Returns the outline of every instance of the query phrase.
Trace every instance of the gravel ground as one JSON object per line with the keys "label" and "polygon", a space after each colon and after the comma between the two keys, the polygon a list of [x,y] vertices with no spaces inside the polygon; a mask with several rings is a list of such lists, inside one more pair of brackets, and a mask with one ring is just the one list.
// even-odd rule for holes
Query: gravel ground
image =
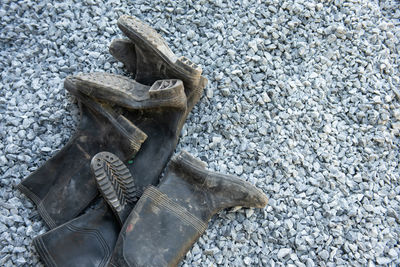
{"label": "gravel ground", "polygon": [[310,2],[296,1],[239,1],[176,1],[173,5],[165,1],[134,1],[108,0],[60,1],[2,0],[0,4],[0,215],[0,266],[41,266],[32,244],[32,238],[48,230],[31,202],[13,187],[40,166],[67,142],[79,121],[77,103],[63,88],[63,79],[68,75],[80,72],[104,71],[125,74],[122,65],[116,62],[107,51],[111,39],[122,36],[115,23],[121,14],[132,14],[147,22],[159,31],[177,54],[182,54],[202,65],[209,84],[201,101],[194,109],[184,128],[178,150],[185,149],[206,161],[213,170],[237,175],[257,185],[270,197],[269,206],[263,210],[235,209],[222,212],[212,220],[207,231],[183,260],[183,266],[234,266],[255,265],[278,266],[393,265],[400,264],[400,184],[399,179],[400,83],[399,74],[400,22],[400,3],[393,1]]}

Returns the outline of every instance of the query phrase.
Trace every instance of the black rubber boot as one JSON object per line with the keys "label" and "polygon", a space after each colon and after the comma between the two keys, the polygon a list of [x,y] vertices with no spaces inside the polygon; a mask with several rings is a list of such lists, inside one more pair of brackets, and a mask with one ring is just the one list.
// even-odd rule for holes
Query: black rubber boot
{"label": "black rubber boot", "polygon": [[[114,213],[118,219],[110,212],[100,215],[96,219],[96,227],[102,229],[100,233],[118,236],[119,232],[108,220],[112,220],[116,225],[124,220],[131,210],[136,197],[141,195],[145,187],[151,184],[158,184],[159,177],[175,147],[181,130],[179,126],[186,117],[186,98],[181,81],[177,80],[158,81],[152,87],[145,86],[123,76],[101,73],[95,73],[66,77],[65,87],[72,93],[83,99],[95,99],[115,104],[112,109],[134,120],[135,125],[145,132],[150,133],[133,160],[124,160],[127,164],[132,175],[129,179],[123,178],[129,184],[124,187],[134,190],[126,190],[125,194],[129,193],[133,197],[125,199],[130,199],[130,203],[126,202],[124,206],[125,215],[120,210],[114,209]],[[99,262],[103,263],[108,261],[104,253],[100,253],[96,250],[90,251],[90,243],[83,242],[83,246],[88,248],[80,250],[71,250],[67,249],[63,252],[57,251],[62,254],[57,262],[57,266],[99,266],[87,263],[86,258],[95,263]],[[100,158],[104,162],[114,166],[115,174],[120,177],[125,177],[126,171],[119,169],[119,165],[110,158],[105,158],[106,154],[102,153],[94,157],[93,162]],[[63,234],[61,239],[74,240],[78,243],[79,237],[73,231],[61,230]],[[93,165],[92,181],[100,180],[102,174],[106,174],[106,169],[100,170]],[[105,242],[108,248],[114,249],[115,242]],[[46,254],[40,253],[41,258],[47,263]],[[74,262],[69,265],[68,258],[74,258]],[[107,192],[104,196],[110,196]],[[122,199],[119,203],[125,203]],[[48,247],[52,249],[51,243]]]}
{"label": "black rubber boot", "polygon": [[[91,74],[83,74],[75,76],[67,77],[66,84],[72,84],[75,90],[78,90],[94,99],[112,104],[114,104],[113,108],[117,110],[140,129],[147,134],[147,139],[142,145],[140,150],[135,156],[134,160],[128,164],[128,168],[132,176],[139,195],[143,192],[144,188],[151,184],[154,185],[158,184],[160,175],[172,154],[176,146],[182,127],[187,115],[186,98],[181,80],[165,80],[157,81],[151,86],[146,86],[123,76],[104,73],[93,73]],[[126,164],[126,160],[122,159]]]}
{"label": "black rubber boot", "polygon": [[77,91],[73,93],[78,97],[81,116],[80,123],[75,134],[64,147],[43,165],[19,184],[18,188],[36,204],[40,215],[49,227],[53,228],[74,218],[80,214],[98,194],[97,187],[90,171],[90,159],[99,152],[105,150],[111,151],[124,160],[132,159],[146,138],[146,134],[129,121],[125,116],[117,114],[105,105],[98,103]]}
{"label": "black rubber boot", "polygon": [[95,209],[89,209],[86,213],[33,239],[33,243],[42,261],[49,267],[100,267],[107,266],[120,231],[120,226],[115,219],[113,214],[102,200]]}
{"label": "black rubber boot", "polygon": [[237,206],[263,208],[267,205],[267,198],[259,189],[247,182],[233,176],[220,174],[208,171],[204,168],[204,164],[187,153],[183,152],[172,160],[158,188],[151,186],[147,188],[134,208],[123,226],[110,262],[110,266],[120,267],[127,266],[176,266],[196,241],[204,232],[211,217],[222,209]]}
{"label": "black rubber boot", "polygon": [[112,42],[109,49],[111,54],[118,60],[124,63],[128,71],[132,72],[136,81],[148,85],[153,84],[156,80],[167,79],[179,79],[183,81],[187,98],[188,108],[187,112],[191,111],[194,105],[198,102],[207,83],[207,79],[201,75],[202,71],[201,67],[195,64],[185,57],[177,57],[171,50],[163,38],[150,26],[136,18],[128,15],[122,15],[118,21],[118,26],[130,40],[117,39]]}

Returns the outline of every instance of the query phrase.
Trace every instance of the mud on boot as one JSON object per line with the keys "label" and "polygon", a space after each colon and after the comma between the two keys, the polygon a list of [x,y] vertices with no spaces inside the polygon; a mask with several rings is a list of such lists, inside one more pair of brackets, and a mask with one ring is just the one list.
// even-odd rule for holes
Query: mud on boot
{"label": "mud on boot", "polygon": [[[122,15],[118,21],[118,26],[131,41],[121,39],[117,39],[112,42],[109,49],[111,54],[118,60],[124,63],[128,69],[134,74],[135,80],[141,83],[149,85],[153,84],[156,80],[173,78],[182,80],[185,88],[185,93],[187,97],[188,113],[199,100],[208,81],[205,77],[201,76],[202,68],[183,56],[179,57],[174,54],[165,41],[153,28],[136,18],[128,15]],[[133,62],[136,62],[136,68],[133,68]],[[132,47],[136,49],[132,53]]]}
{"label": "mud on boot", "polygon": [[90,159],[99,152],[106,150],[114,153],[124,160],[131,159],[137,152],[146,138],[146,134],[137,127],[124,116],[116,113],[109,109],[107,105],[102,104],[75,90],[73,80],[66,79],[64,87],[77,97],[80,109],[81,118],[76,132],[64,147],[43,165],[25,179],[18,185],[18,189],[30,198],[37,206],[39,214],[51,229],[78,216],[98,194],[97,187],[90,171]]}
{"label": "mud on boot", "polygon": [[89,97],[109,104],[116,110],[144,132],[146,133],[147,137],[140,150],[136,155],[132,163],[126,164],[129,170],[134,179],[135,184],[140,195],[148,185],[153,184],[154,185],[158,184],[160,174],[170,158],[176,146],[182,127],[187,115],[186,98],[183,86],[182,81],[176,79],[160,80],[155,82],[150,86],[144,85],[123,76],[105,73],[92,73],[67,77],[68,80],[73,80],[75,85],[75,89]]}
{"label": "mud on boot", "polygon": [[147,188],[124,224],[120,234],[109,266],[176,266],[206,229],[209,221],[214,214],[223,209],[235,206],[262,208],[267,205],[267,198],[264,193],[251,184],[237,177],[217,173],[206,170],[203,163],[186,152],[182,152],[170,162],[163,179],[157,188],[152,186]]}
{"label": "mud on boot", "polygon": [[106,267],[110,259],[117,240],[120,227],[113,213],[104,201],[100,199],[94,207],[89,209],[82,215],[34,238],[33,243],[43,263],[48,267],[69,267],[73,266],[96,267]]}

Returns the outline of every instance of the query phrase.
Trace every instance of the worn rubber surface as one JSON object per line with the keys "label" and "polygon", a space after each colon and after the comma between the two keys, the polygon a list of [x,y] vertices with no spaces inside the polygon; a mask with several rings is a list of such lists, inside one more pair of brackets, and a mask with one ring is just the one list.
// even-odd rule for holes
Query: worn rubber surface
{"label": "worn rubber surface", "polygon": [[189,113],[201,97],[208,81],[202,74],[202,68],[183,56],[179,57],[174,54],[161,35],[156,32],[153,28],[136,18],[128,15],[122,15],[118,21],[118,26],[130,40],[122,39],[117,39],[112,42],[109,49],[110,53],[118,60],[124,63],[126,67],[134,76],[136,81],[148,85],[152,85],[155,81],[174,78],[182,80],[187,98],[187,113]]}
{"label": "worn rubber surface", "polygon": [[[34,238],[32,242],[45,266],[50,267],[84,267],[106,267],[110,258],[120,231],[120,227],[113,213],[104,201],[100,201],[82,215],[45,233]],[[17,266],[37,266],[39,265],[25,265]]]}
{"label": "worn rubber surface", "polygon": [[97,187],[90,173],[90,161],[93,156],[102,151],[111,151],[124,160],[129,160],[136,154],[147,137],[145,133],[125,117],[110,110],[107,105],[98,102],[75,90],[75,83],[67,78],[65,84],[66,89],[76,96],[79,101],[79,105],[81,116],[76,132],[64,147],[45,163],[26,178],[18,185],[18,189],[31,199],[37,206],[39,214],[51,229],[56,227],[78,216],[94,199],[98,194]]}
{"label": "worn rubber surface", "polygon": [[98,187],[105,200],[109,205],[122,224],[128,215],[137,199],[136,192],[136,187],[133,178],[128,169],[120,159],[115,155],[109,152],[100,152],[93,157],[91,161],[91,168]]}
{"label": "worn rubber surface", "polygon": [[68,76],[66,80],[70,81],[71,80],[76,84],[80,92],[95,99],[101,100],[108,103],[114,104],[129,109],[144,109],[157,108],[165,106],[183,106],[186,104],[186,100],[184,96],[182,81],[176,79],[158,80],[151,86],[144,85],[124,76],[102,72],[96,72],[92,73],[84,73],[73,76]]}
{"label": "worn rubber surface", "polygon": [[205,168],[205,164],[183,150],[179,155],[171,159],[170,163],[165,172],[162,182],[157,187],[149,186],[145,191],[122,227],[117,243],[110,261],[110,265],[119,267],[132,266],[177,266],[181,260],[192,246],[205,231],[212,216],[223,209],[237,206],[263,208],[267,205],[268,200],[265,194],[253,185],[235,176],[222,174],[210,171]]}
{"label": "worn rubber surface", "polygon": [[138,19],[132,16],[122,15],[118,21],[118,25],[120,28],[135,44],[147,49],[151,49],[153,53],[164,59],[165,63],[169,64],[175,71],[191,75],[198,78],[202,72],[202,68],[188,59],[186,57],[182,56],[178,58],[172,51],[168,46],[164,39],[151,27],[145,23]]}

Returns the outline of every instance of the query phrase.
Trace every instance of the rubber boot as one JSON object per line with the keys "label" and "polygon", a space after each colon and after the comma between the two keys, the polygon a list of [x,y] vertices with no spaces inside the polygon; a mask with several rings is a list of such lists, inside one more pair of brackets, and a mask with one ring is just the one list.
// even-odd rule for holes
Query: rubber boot
{"label": "rubber boot", "polygon": [[120,227],[113,214],[105,203],[102,200],[94,209],[90,209],[84,214],[39,236],[34,238],[33,243],[39,255],[45,266],[52,267],[98,267],[107,266],[120,231]]}
{"label": "rubber boot", "polygon": [[[175,148],[180,129],[178,125],[186,116],[186,98],[181,81],[177,80],[156,82],[152,87],[143,85],[125,77],[109,74],[96,73],[66,77],[65,86],[72,94],[77,95],[82,94],[86,97],[79,96],[83,99],[88,98],[100,101],[109,100],[108,103],[115,103],[113,110],[134,119],[136,125],[149,134],[133,161],[127,160],[129,169],[132,174],[130,181],[124,185],[131,198],[127,197],[130,201],[124,204],[125,215],[121,216],[121,212],[116,210],[98,215],[96,219],[96,229],[101,228],[100,235],[106,234],[117,237],[120,231],[109,221],[111,220],[117,225],[123,222],[133,207],[132,203],[141,195],[145,187],[151,184],[157,184],[161,172]],[[84,250],[66,250],[62,252],[55,249],[56,252],[61,254],[56,266],[101,266],[111,258],[104,253],[100,253],[96,250],[90,250],[90,244],[83,241]],[[111,157],[107,159],[105,153],[101,153],[93,158],[92,162],[96,162],[100,154],[102,162],[110,164],[111,172],[93,167],[93,181],[99,180],[101,176],[106,174],[112,176],[124,177],[127,169],[121,170]],[[74,232],[60,228],[62,234],[60,239],[75,240],[76,244],[81,244],[77,241],[82,238]],[[106,247],[113,249],[116,241],[101,242]],[[39,252],[41,258],[47,263],[48,253]],[[64,259],[74,258],[70,265],[68,260],[64,265]],[[51,250],[54,247],[50,244],[46,246]],[[90,259],[90,265],[85,259]],[[99,265],[93,263],[102,263]],[[108,196],[110,194],[102,194]]]}
{"label": "rubber boot", "polygon": [[118,21],[118,26],[130,40],[117,39],[112,42],[109,49],[110,53],[118,60],[124,63],[127,69],[134,74],[136,81],[147,85],[153,84],[156,80],[167,79],[179,79],[183,81],[188,106],[187,113],[191,111],[194,105],[198,102],[207,83],[207,79],[201,75],[202,71],[201,67],[192,62],[184,56],[177,57],[168,46],[164,39],[150,26],[136,18],[128,15],[122,15]]}
{"label": "rubber boot", "polygon": [[125,116],[117,114],[106,106],[94,101],[83,94],[74,92],[78,98],[81,117],[77,131],[65,146],[42,166],[21,182],[18,186],[19,190],[31,199],[37,206],[39,214],[50,228],[54,228],[78,216],[98,194],[97,187],[90,171],[90,159],[99,152],[105,150],[111,151],[123,160],[127,160],[133,158],[146,138],[146,134],[129,121]]}
{"label": "rubber boot", "polygon": [[[160,174],[168,162],[176,146],[182,127],[187,115],[186,100],[186,96],[184,92],[182,81],[178,80],[165,80],[157,81],[151,86],[146,86],[124,76],[105,73],[93,73],[66,77],[66,87],[83,93],[92,98],[112,104],[114,109],[119,111],[130,121],[148,135],[146,140],[132,162],[128,162],[128,168],[134,180],[139,196],[149,184],[155,185],[158,184]],[[126,160],[121,159],[126,163]]]}
{"label": "rubber boot", "polygon": [[151,186],[147,188],[126,221],[121,231],[115,248],[109,266],[176,266],[196,241],[204,232],[211,217],[223,209],[236,206],[263,208],[268,203],[265,195],[253,185],[234,176],[220,174],[206,170],[203,163],[186,152],[182,152],[172,160],[158,188]]}

